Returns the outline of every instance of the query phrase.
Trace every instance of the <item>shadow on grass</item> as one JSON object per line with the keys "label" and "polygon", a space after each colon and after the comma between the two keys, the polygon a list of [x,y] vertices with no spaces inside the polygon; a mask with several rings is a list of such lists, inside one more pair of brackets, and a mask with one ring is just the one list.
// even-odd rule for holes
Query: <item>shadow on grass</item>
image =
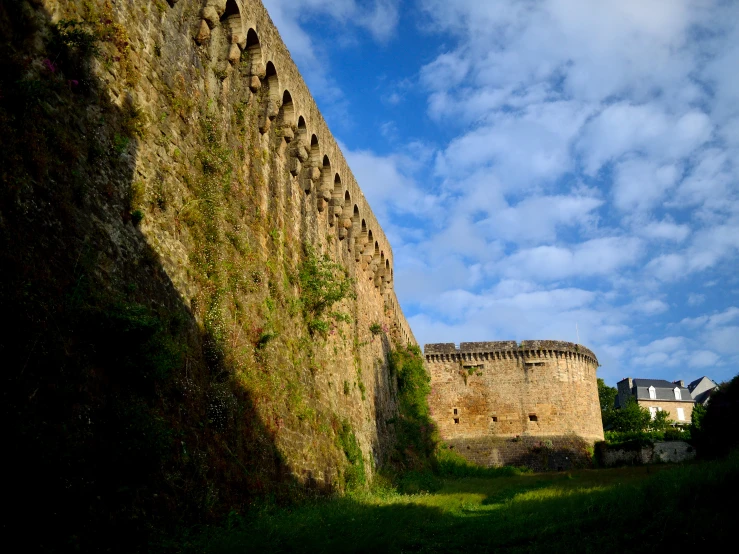
{"label": "shadow on grass", "polygon": [[267,550],[271,552],[493,552],[652,552],[672,549],[677,542],[683,548],[703,548],[730,543],[739,509],[726,493],[739,487],[739,455],[727,460],[666,469],[650,474],[609,473],[614,470],[601,470],[539,479],[535,476],[489,480],[479,479],[447,481],[443,489],[434,495],[370,497],[321,502],[289,511],[266,512],[251,520],[235,524],[229,529],[211,529],[192,543],[193,550],[228,553]]}

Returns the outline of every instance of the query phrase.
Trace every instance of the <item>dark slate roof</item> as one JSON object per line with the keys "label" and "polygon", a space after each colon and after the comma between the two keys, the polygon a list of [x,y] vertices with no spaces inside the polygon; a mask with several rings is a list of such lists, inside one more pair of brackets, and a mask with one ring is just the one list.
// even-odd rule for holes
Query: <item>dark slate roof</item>
{"label": "dark slate roof", "polygon": [[638,400],[650,400],[649,387],[655,387],[656,400],[669,401],[675,401],[674,389],[679,387],[681,394],[681,401],[688,402],[694,401],[691,394],[687,387],[680,387],[674,383],[665,380],[647,379],[633,379],[633,387],[632,392]]}

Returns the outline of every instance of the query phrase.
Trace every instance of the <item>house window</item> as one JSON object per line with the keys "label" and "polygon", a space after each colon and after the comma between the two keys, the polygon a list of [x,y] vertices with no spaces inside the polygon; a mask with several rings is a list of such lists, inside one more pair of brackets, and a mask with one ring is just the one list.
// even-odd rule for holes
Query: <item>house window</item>
{"label": "house window", "polygon": [[681,392],[679,388],[675,386],[674,391],[675,400],[681,400]]}
{"label": "house window", "polygon": [[455,424],[459,424],[459,418],[454,418],[454,422]]}
{"label": "house window", "polygon": [[683,408],[677,408],[677,416],[679,421],[685,421],[685,417],[684,410]]}
{"label": "house window", "polygon": [[498,420],[497,416],[491,416],[493,422],[497,422]]}
{"label": "house window", "polygon": [[656,416],[658,409],[657,407],[649,407],[649,409],[651,417],[652,420],[656,419]]}
{"label": "house window", "polygon": [[529,421],[535,422],[538,421],[537,415],[535,414],[529,414],[528,419],[529,417]]}
{"label": "house window", "polygon": [[652,399],[656,399],[656,391],[654,387],[650,385],[649,390],[649,398]]}

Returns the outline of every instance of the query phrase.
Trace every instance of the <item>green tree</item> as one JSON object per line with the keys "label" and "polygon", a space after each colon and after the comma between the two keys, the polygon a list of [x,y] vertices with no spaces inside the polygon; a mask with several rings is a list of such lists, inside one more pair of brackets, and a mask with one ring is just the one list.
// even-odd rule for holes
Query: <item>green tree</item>
{"label": "green tree", "polygon": [[696,437],[699,436],[703,429],[703,424],[702,426],[703,419],[706,413],[706,407],[702,404],[695,404],[692,412],[691,419],[691,435]]}
{"label": "green tree", "polygon": [[618,393],[617,388],[608,386],[603,379],[599,378],[597,380],[598,392],[601,410],[603,426],[607,427],[613,424],[613,415],[615,412],[615,400]]}
{"label": "green tree", "polygon": [[621,432],[643,432],[647,430],[652,422],[650,411],[640,406],[633,398],[629,398],[625,405],[621,406],[619,410],[614,410],[612,417],[612,424],[613,430]]}
{"label": "green tree", "polygon": [[656,413],[654,418],[649,424],[649,430],[654,431],[661,432],[665,432],[670,426],[673,421],[668,419],[668,412],[661,410]]}
{"label": "green tree", "polygon": [[711,395],[709,404],[705,408],[703,413],[695,413],[696,406],[693,413],[692,420],[693,425],[698,431],[693,437],[699,455],[707,457],[714,457],[726,455],[732,450],[739,447],[739,435],[736,431],[736,415],[739,411],[739,374],[727,383],[722,383],[717,390]]}

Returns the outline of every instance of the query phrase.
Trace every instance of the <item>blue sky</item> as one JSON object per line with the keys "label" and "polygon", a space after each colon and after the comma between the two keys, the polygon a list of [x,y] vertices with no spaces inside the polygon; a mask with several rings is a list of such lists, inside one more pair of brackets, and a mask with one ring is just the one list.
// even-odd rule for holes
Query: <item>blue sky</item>
{"label": "blue sky", "polygon": [[611,384],[626,376],[691,380],[704,375],[723,381],[739,372],[739,29],[739,2],[690,0],[499,0],[263,0],[393,246],[395,287],[419,343],[494,340],[556,339],[581,342],[594,350],[602,365],[598,374]]}

